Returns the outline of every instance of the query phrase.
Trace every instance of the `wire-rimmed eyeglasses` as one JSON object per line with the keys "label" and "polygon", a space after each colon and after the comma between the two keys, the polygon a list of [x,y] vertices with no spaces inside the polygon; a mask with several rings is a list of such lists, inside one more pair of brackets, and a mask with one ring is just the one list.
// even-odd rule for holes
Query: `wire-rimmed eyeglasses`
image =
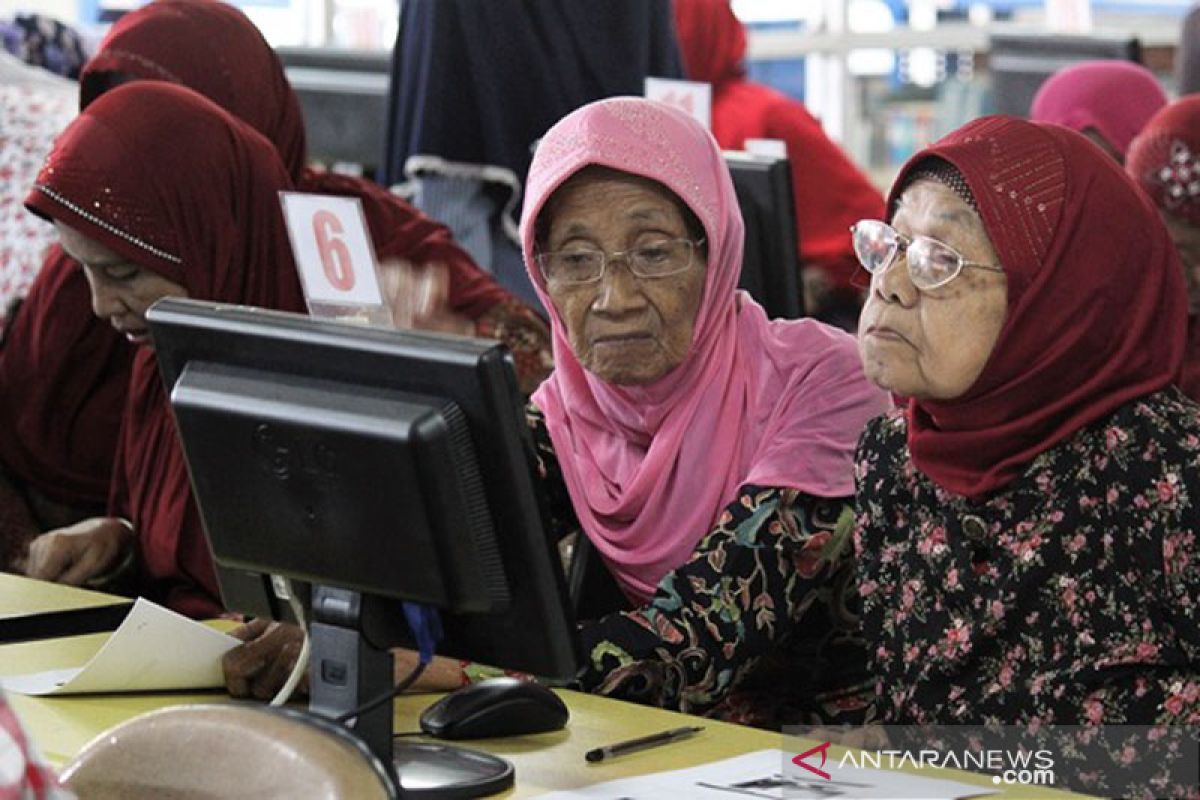
{"label": "wire-rimmed eyeglasses", "polygon": [[686,271],[693,265],[695,250],[704,244],[704,239],[694,241],[684,238],[655,241],[622,251],[608,253],[597,248],[579,246],[536,255],[535,260],[547,285],[576,286],[598,282],[602,279],[607,265],[616,259],[624,260],[633,275],[644,280],[665,277]]}
{"label": "wire-rimmed eyeglasses", "polygon": [[1004,272],[999,264],[986,264],[967,260],[954,248],[937,240],[923,236],[907,237],[880,220],[862,220],[851,226],[853,248],[859,261],[871,275],[880,275],[892,266],[901,252],[905,252],[909,276],[914,286],[921,290],[931,290],[945,285],[956,278],[964,268],[971,267],[996,272]]}

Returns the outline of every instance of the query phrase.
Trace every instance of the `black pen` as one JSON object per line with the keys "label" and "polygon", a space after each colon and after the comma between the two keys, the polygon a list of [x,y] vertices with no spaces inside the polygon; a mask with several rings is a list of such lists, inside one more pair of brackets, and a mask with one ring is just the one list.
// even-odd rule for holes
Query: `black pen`
{"label": "black pen", "polygon": [[587,762],[597,762],[613,757],[657,746],[689,737],[703,730],[701,726],[690,726],[670,730],[590,750],[584,755]]}

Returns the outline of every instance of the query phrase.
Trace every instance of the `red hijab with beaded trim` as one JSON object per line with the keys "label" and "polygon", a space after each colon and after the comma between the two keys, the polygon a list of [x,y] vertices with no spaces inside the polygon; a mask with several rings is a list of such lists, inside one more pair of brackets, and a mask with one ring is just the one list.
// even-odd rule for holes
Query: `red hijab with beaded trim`
{"label": "red hijab with beaded trim", "polygon": [[[277,194],[293,186],[273,146],[256,131],[191,90],[165,83],[140,81],[113,89],[94,102],[61,134],[25,203],[32,211],[68,226],[139,265],[185,287],[190,297],[300,312],[305,309]],[[186,466],[152,349],[142,346],[135,356],[119,439],[109,513],[131,519],[138,534],[138,554],[146,595],[192,617],[220,612],[214,573],[196,506],[192,499]]]}
{"label": "red hijab with beaded trim", "polygon": [[949,401],[909,400],[909,449],[916,466],[934,482],[953,493],[979,499],[1018,477],[1035,457],[1133,399],[1166,387],[1178,376],[1183,357],[1187,298],[1177,255],[1156,210],[1113,160],[1081,135],[1061,127],[994,115],[971,122],[913,157],[901,170],[889,198],[889,209],[931,157],[950,163],[966,182],[1008,280],[1007,318],[992,353],[976,383],[962,396]]}
{"label": "red hijab with beaded trim", "polygon": [[304,124],[298,98],[288,81],[281,61],[251,20],[239,9],[219,0],[156,0],[122,17],[109,32],[81,74],[81,104],[84,108],[117,80],[162,80],[192,88],[256,129],[274,143],[298,191],[360,198],[378,260],[401,259],[419,265],[437,263],[445,265],[449,278],[448,304],[456,312],[474,320],[512,296],[477,266],[453,240],[448,229],[386,189],[365,179],[308,169]]}

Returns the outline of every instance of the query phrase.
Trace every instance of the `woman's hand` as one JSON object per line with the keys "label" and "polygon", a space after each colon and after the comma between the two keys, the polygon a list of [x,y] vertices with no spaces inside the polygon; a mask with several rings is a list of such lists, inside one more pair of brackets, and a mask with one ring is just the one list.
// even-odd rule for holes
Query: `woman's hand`
{"label": "woman's hand", "polygon": [[112,517],[88,519],[73,525],[43,534],[30,542],[24,574],[32,578],[79,586],[89,580],[113,571],[129,553],[134,543],[134,534],[124,522]]}
{"label": "woman's hand", "polygon": [[448,304],[450,280],[448,271],[443,264],[434,263],[418,268],[408,262],[400,260],[390,260],[380,263],[379,276],[385,303],[391,311],[396,328],[428,330],[468,336],[474,335],[475,325],[472,321],[452,311]]}
{"label": "woman's hand", "polygon": [[[232,697],[243,698],[252,697],[264,701],[272,699],[286,681],[299,656],[304,636],[302,629],[295,625],[260,619],[256,619],[229,632],[245,643],[225,654],[222,661],[227,689]],[[298,692],[308,693],[308,670],[296,688]]]}
{"label": "woman's hand", "polygon": [[[409,690],[413,692],[439,692],[452,691],[463,686],[465,682],[462,664],[457,660],[435,655],[432,661]],[[403,648],[396,648],[392,650],[394,662],[394,679],[396,684],[403,680],[416,668],[419,654],[415,651]]]}

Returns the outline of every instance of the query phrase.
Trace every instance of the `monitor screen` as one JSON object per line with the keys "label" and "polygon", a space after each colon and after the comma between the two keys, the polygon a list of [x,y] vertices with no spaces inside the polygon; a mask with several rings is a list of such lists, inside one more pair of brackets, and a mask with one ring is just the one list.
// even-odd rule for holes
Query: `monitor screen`
{"label": "monitor screen", "polygon": [[[495,342],[428,333],[367,328],[277,312],[170,298],[157,303],[146,315],[226,604],[233,611],[280,617],[275,575],[311,585],[313,646],[312,705],[335,717],[392,686],[390,646],[414,646],[401,601],[414,601],[440,610],[444,634],[437,653],[564,681],[576,675],[576,639],[556,544],[548,536],[541,496],[535,489],[533,447],[509,354]],[[374,740],[363,731],[365,711],[356,728],[380,753],[391,747],[390,704],[375,716]],[[329,634],[328,620],[352,632]]]}
{"label": "monitor screen", "polygon": [[798,318],[804,315],[798,252],[798,233],[796,228],[790,166],[788,159],[728,150],[723,156],[730,171],[745,224],[744,260],[739,286],[749,292],[766,311],[769,318]]}
{"label": "monitor screen", "polygon": [[1007,33],[991,35],[988,56],[988,63],[992,78],[992,92],[995,99],[995,113],[1027,117],[1033,100],[1042,82],[1061,69],[1081,61],[1101,59],[1116,59],[1141,63],[1141,45],[1137,38],[1127,34],[1101,35],[1068,35],[1045,33]]}

